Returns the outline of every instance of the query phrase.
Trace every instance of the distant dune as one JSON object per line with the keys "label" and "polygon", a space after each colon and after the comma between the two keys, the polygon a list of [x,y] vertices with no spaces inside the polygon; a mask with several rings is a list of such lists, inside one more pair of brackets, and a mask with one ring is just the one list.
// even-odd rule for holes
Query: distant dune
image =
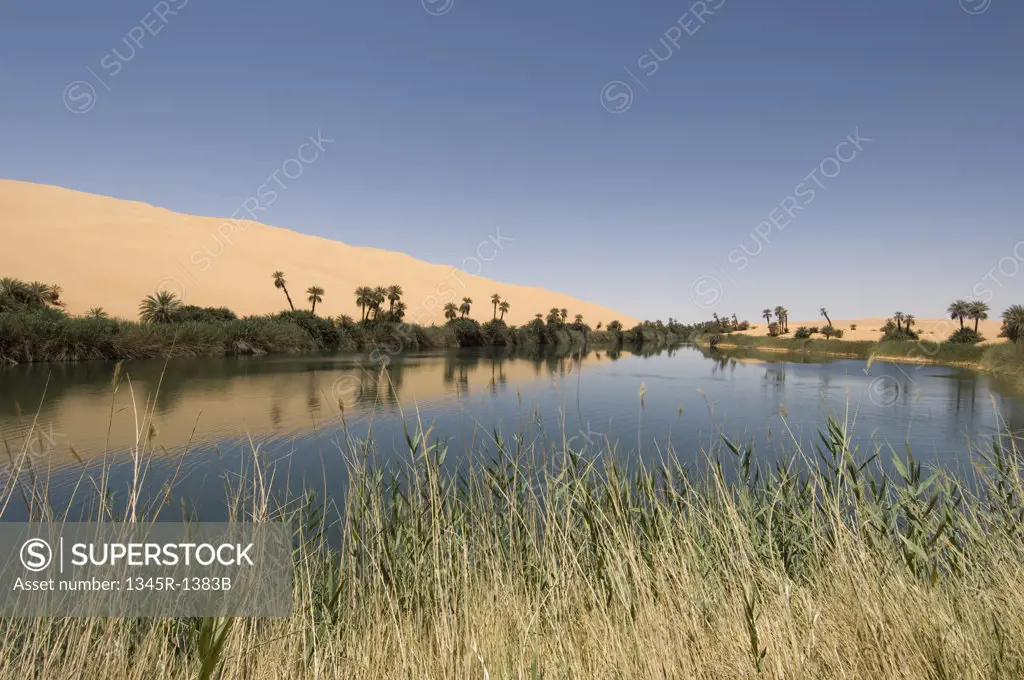
{"label": "distant dune", "polygon": [[[834,328],[842,329],[844,334],[842,340],[851,340],[858,341],[865,340],[876,341],[880,339],[882,334],[881,329],[887,320],[884,316],[870,318],[848,319],[832,318]],[[946,318],[917,318],[913,327],[919,334],[921,339],[939,342],[946,340],[959,326],[959,322]],[[1006,341],[998,336],[1001,330],[1001,320],[990,319],[979,322],[978,330],[986,339],[983,345]],[[795,330],[801,326],[822,328],[827,324],[823,318],[809,321],[789,321],[790,337]],[[757,323],[751,322],[757,327],[742,333],[752,335],[768,335],[768,324],[762,319]],[[974,328],[974,321],[965,320],[965,327]],[[857,325],[856,331],[851,329],[850,325]],[[815,335],[816,339],[823,336]]]}
{"label": "distant dune", "polygon": [[397,252],[355,246],[249,221],[184,215],[142,203],[121,200],[50,186],[0,179],[0,275],[60,285],[69,312],[78,314],[97,306],[114,316],[135,319],[139,301],[159,288],[175,292],[188,304],[228,307],[241,315],[275,312],[288,307],[282,291],[275,289],[270,275],[276,270],[284,271],[295,307],[309,309],[304,290],[314,284],[327,291],[316,311],[324,315],[346,314],[359,318],[353,290],[358,286],[402,285],[410,322],[443,323],[443,305],[469,296],[473,301],[471,316],[481,321],[492,318],[491,294],[496,293],[512,305],[505,321],[519,325],[554,307],[567,309],[571,318],[580,313],[591,326],[617,319],[629,328],[637,319],[601,306],[539,288],[503,283],[472,275],[487,271],[487,262],[503,257],[500,248],[529,248],[494,230],[481,235],[481,244],[467,244],[467,252],[451,253],[454,266],[431,264]]}

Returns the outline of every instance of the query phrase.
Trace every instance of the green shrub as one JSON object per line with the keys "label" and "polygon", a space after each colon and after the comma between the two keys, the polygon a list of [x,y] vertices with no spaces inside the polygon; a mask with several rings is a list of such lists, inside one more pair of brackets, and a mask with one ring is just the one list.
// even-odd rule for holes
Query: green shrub
{"label": "green shrub", "polygon": [[799,339],[803,339],[810,338],[813,332],[807,327],[802,326],[797,328],[794,334],[794,338]]}
{"label": "green shrub", "polygon": [[972,328],[968,327],[958,329],[948,338],[946,342],[957,344],[975,344],[984,341],[984,337]]}

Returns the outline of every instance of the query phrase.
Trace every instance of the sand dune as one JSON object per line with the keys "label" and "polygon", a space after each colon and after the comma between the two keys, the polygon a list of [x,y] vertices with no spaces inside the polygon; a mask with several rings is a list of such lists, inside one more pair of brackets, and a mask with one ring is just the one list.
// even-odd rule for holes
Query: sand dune
{"label": "sand dune", "polygon": [[112,315],[135,319],[140,299],[160,288],[174,291],[188,304],[229,307],[241,315],[275,312],[287,306],[283,295],[271,282],[272,271],[284,270],[295,307],[307,308],[305,289],[317,284],[327,291],[316,312],[326,315],[359,315],[353,292],[357,286],[402,285],[408,310],[407,321],[443,323],[443,304],[469,297],[474,300],[472,316],[483,321],[492,317],[491,295],[497,293],[512,306],[505,320],[518,325],[553,307],[568,309],[570,318],[579,312],[592,325],[617,319],[629,327],[636,319],[601,306],[539,288],[497,282],[471,274],[486,272],[487,264],[514,244],[495,230],[467,252],[458,254],[457,267],[431,264],[400,253],[346,244],[254,222],[184,215],[142,203],[121,200],[50,186],[0,179],[0,275],[59,284],[70,313],[81,313],[97,305]]}
{"label": "sand dune", "polygon": [[[844,319],[832,318],[833,327],[844,330],[843,340],[867,340],[876,341],[880,339],[882,334],[881,329],[886,322],[886,317],[873,317],[871,318]],[[940,342],[946,340],[959,326],[959,322],[945,318],[917,318],[913,327],[919,332],[922,339]],[[985,344],[989,344],[1006,341],[998,336],[1001,329],[1001,320],[988,319],[979,323],[978,330],[986,339]],[[788,325],[791,333],[801,326],[822,328],[827,324],[822,317],[811,321],[789,321]],[[763,336],[768,334],[768,325],[762,320],[755,324],[756,328],[741,333],[746,334]],[[965,326],[973,327],[973,321],[965,321]],[[856,330],[851,329],[851,325],[856,325]]]}

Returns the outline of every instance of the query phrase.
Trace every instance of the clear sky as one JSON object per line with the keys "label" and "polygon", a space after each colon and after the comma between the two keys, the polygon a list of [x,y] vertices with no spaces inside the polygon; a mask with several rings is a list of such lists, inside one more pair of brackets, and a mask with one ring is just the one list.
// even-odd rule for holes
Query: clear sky
{"label": "clear sky", "polygon": [[763,306],[786,305],[793,319],[813,318],[824,304],[835,319],[905,311],[922,317],[942,314],[950,299],[974,294],[999,310],[1024,300],[1024,241],[1024,166],[1024,4],[1018,0],[735,0],[616,2],[608,0],[381,0],[375,1],[157,0],[33,0],[0,6],[0,176],[144,201],[190,214],[233,214],[313,134],[335,140],[292,181],[260,215],[261,221],[354,244],[400,250],[425,260],[457,265],[499,228],[507,247],[480,272],[491,278],[559,290],[644,318],[699,320],[715,312],[756,320]]}

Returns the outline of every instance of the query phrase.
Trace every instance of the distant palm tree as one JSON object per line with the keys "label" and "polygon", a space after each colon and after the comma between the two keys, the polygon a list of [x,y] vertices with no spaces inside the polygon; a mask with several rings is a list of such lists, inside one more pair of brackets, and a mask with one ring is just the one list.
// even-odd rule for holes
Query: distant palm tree
{"label": "distant palm tree", "polygon": [[897,331],[902,330],[902,323],[905,318],[905,316],[902,312],[898,311],[893,315],[893,319],[896,321],[897,327]]}
{"label": "distant palm tree", "polygon": [[977,334],[978,330],[979,321],[987,319],[989,308],[987,304],[979,301],[975,301],[968,304],[967,316],[973,320],[975,333]]}
{"label": "distant palm tree", "polygon": [[355,289],[356,303],[361,307],[362,315],[362,320],[365,321],[367,317],[367,309],[372,307],[373,303],[373,289],[366,286],[360,286]]}
{"label": "distant palm tree", "polygon": [[958,299],[949,305],[947,310],[952,320],[959,320],[961,331],[964,327],[964,320],[969,317],[970,303],[962,299]]}
{"label": "distant palm tree", "polygon": [[471,309],[472,299],[468,297],[464,297],[462,300],[462,304],[460,305],[459,310],[463,318],[464,318],[469,314]]}
{"label": "distant palm tree", "polygon": [[493,315],[492,319],[497,319],[497,314],[498,306],[501,302],[501,297],[497,294],[492,294],[490,300],[493,306]]}
{"label": "distant palm tree", "polygon": [[559,308],[551,308],[547,316],[546,321],[549,323],[558,323],[561,318],[561,314]]}
{"label": "distant palm tree", "polygon": [[904,318],[904,326],[907,331],[910,331],[916,320],[916,317],[912,314],[907,314]]}
{"label": "distant palm tree", "polygon": [[543,317],[542,313],[539,313],[539,312],[535,314],[535,320],[540,321],[541,321]]}
{"label": "distant palm tree", "polygon": [[609,330],[617,331],[622,329],[622,325],[620,321],[614,320],[608,323],[607,328]]}
{"label": "distant palm tree", "polygon": [[85,316],[89,318],[100,319],[104,319],[109,318],[106,312],[100,307],[92,307],[86,312]]}
{"label": "distant palm tree", "polygon": [[286,296],[291,311],[295,311],[293,304],[286,286],[285,274],[280,271],[275,271],[272,275],[275,287],[281,289]]}
{"label": "distant palm tree", "polygon": [[782,306],[778,306],[774,309],[774,313],[777,319],[779,331],[782,332],[784,327],[783,323],[784,309]]}
{"label": "distant palm tree", "polygon": [[401,286],[397,285],[391,285],[386,289],[386,293],[389,304],[389,312],[394,312],[396,303],[399,301],[403,293]]}
{"label": "distant palm tree", "polygon": [[352,317],[348,315],[343,314],[338,316],[337,321],[337,325],[343,327],[351,326],[355,323]]}
{"label": "distant palm tree", "polygon": [[762,317],[766,319],[766,323],[771,323],[772,311],[772,310],[767,308],[762,311]]}
{"label": "distant palm tree", "polygon": [[819,309],[820,314],[826,319],[828,327],[832,327],[832,323],[829,316],[826,308],[823,307]]}
{"label": "distant palm tree", "polygon": [[1016,343],[1024,340],[1024,305],[1017,304],[1009,307],[1002,314],[1003,326],[1002,335],[1006,337],[1011,341]]}
{"label": "distant palm tree", "polygon": [[500,320],[503,320],[505,314],[509,311],[510,307],[510,303],[506,301],[501,301],[498,307],[501,313]]}
{"label": "distant palm tree", "polygon": [[444,306],[444,314],[446,319],[450,320],[454,320],[458,314],[458,310],[455,304],[450,302]]}
{"label": "distant palm tree", "polygon": [[584,318],[582,314],[576,314],[574,318],[574,322],[578,324],[582,324]]}
{"label": "distant palm tree", "polygon": [[170,323],[174,320],[174,316],[181,304],[174,293],[167,291],[159,291],[154,295],[147,295],[139,305],[139,312],[140,320],[145,323]]}
{"label": "distant palm tree", "polygon": [[788,333],[788,309],[782,306],[782,316],[781,320],[782,326],[782,333]]}
{"label": "distant palm tree", "polygon": [[560,317],[563,324],[566,320],[568,315],[567,309],[563,308],[560,311]]}
{"label": "distant palm tree", "polygon": [[379,286],[374,288],[372,297],[373,301],[372,307],[374,320],[378,319],[384,302],[387,298],[387,288]]}
{"label": "distant palm tree", "polygon": [[312,286],[307,289],[308,296],[307,300],[312,303],[311,312],[315,314],[315,307],[317,303],[322,301],[322,297],[325,292],[323,288],[319,286]]}
{"label": "distant palm tree", "polygon": [[401,321],[404,317],[407,309],[407,305],[403,302],[399,301],[394,306],[391,313],[397,321]]}

